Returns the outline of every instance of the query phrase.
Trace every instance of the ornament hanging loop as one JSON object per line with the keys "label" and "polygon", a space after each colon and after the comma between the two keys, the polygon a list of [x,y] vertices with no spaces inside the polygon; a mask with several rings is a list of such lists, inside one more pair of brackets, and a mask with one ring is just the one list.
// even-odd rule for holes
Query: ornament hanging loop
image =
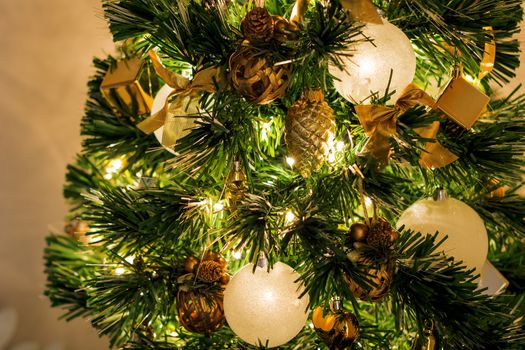
{"label": "ornament hanging loop", "polygon": [[436,201],[442,201],[447,199],[448,198],[448,194],[446,190],[441,186],[440,187],[436,189],[433,195],[433,200]]}

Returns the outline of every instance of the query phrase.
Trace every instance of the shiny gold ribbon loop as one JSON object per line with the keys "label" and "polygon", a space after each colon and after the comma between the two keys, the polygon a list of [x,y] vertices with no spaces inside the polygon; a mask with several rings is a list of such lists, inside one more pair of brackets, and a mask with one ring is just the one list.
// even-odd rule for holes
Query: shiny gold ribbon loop
{"label": "shiny gold ribbon loop", "polygon": [[[385,166],[388,162],[392,150],[388,139],[395,136],[397,132],[397,121],[400,115],[409,109],[419,105],[423,105],[431,107],[434,105],[434,100],[425,92],[413,84],[409,84],[405,89],[393,107],[378,105],[356,105],[355,109],[360,122],[365,132],[370,138],[365,147],[367,151],[377,162],[380,167]],[[437,140],[426,144],[425,149],[420,159],[421,165],[426,168],[438,168],[449,164],[458,158],[437,142]],[[425,138],[434,139],[439,129],[439,122],[435,122],[429,126],[416,129],[416,132]]]}
{"label": "shiny gold ribbon loop", "polygon": [[161,110],[139,123],[137,127],[147,134],[150,134],[164,125],[162,140],[162,144],[166,147],[173,147],[177,140],[177,134],[176,130],[178,126],[177,116],[182,115],[188,104],[184,102],[189,97],[195,97],[197,92],[212,92],[216,91],[216,85],[224,81],[219,68],[215,67],[206,68],[196,73],[194,77],[191,81],[185,77],[169,70],[163,65],[155,51],[151,50],[147,53],[152,61],[155,70],[158,76],[168,85],[174,89],[168,96]]}
{"label": "shiny gold ribbon loop", "polygon": [[480,71],[478,75],[478,80],[482,79],[490,73],[493,69],[495,61],[496,51],[496,46],[495,37],[492,26],[487,26],[482,28],[487,32],[487,36],[489,36],[490,40],[485,42],[484,51],[483,57],[480,66]]}

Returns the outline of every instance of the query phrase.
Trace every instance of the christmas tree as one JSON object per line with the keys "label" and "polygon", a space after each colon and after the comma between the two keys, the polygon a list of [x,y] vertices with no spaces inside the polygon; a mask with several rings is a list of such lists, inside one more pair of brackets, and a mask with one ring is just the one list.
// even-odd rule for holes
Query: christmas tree
{"label": "christmas tree", "polygon": [[287,349],[525,349],[525,282],[523,250],[525,199],[515,193],[522,183],[525,146],[525,95],[497,96],[494,92],[512,79],[519,64],[519,44],[513,37],[522,18],[521,0],[465,0],[443,1],[395,0],[267,1],[204,0],[104,0],[104,11],[119,54],[97,59],[82,122],[83,151],[68,168],[64,196],[72,204],[64,234],[50,234],[45,252],[48,296],[53,306],[63,308],[65,320],[84,316],[109,342],[109,347],[131,349],[242,349],[276,347]]}

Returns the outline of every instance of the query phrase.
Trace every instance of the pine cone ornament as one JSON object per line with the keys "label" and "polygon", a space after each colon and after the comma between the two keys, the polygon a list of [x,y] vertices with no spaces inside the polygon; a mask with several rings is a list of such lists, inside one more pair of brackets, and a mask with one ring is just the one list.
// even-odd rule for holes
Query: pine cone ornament
{"label": "pine cone ornament", "polygon": [[250,41],[251,43],[266,42],[270,41],[272,39],[274,31],[274,18],[270,15],[266,9],[260,7],[256,7],[255,9],[251,10],[241,22],[241,28],[244,38]]}
{"label": "pine cone ornament", "polygon": [[367,244],[377,249],[391,247],[398,237],[398,234],[386,220],[382,218],[378,218],[370,227],[366,239]]}
{"label": "pine cone ornament", "polygon": [[319,89],[312,89],[306,91],[300,99],[289,109],[286,117],[285,130],[285,136],[286,142],[289,152],[294,159],[300,172],[304,177],[308,177],[312,172],[318,169],[325,160],[328,154],[336,129],[335,119],[333,115],[333,111],[325,101],[323,92]]}
{"label": "pine cone ornament", "polygon": [[224,272],[222,266],[218,262],[210,260],[205,260],[200,263],[197,272],[197,277],[201,280],[208,283],[212,283],[218,281],[222,276]]}
{"label": "pine cone ornament", "polygon": [[313,312],[312,317],[312,321],[315,330],[320,339],[331,349],[334,350],[346,349],[354,344],[359,334],[359,323],[355,315],[345,310],[332,311],[325,316],[321,307],[317,307]]}
{"label": "pine cone ornament", "polygon": [[243,46],[234,53],[230,58],[229,66],[232,85],[236,90],[250,101],[259,104],[267,104],[283,96],[289,83],[290,77],[290,64],[276,65],[270,62],[271,57],[271,53],[267,51],[261,51],[247,46]]}

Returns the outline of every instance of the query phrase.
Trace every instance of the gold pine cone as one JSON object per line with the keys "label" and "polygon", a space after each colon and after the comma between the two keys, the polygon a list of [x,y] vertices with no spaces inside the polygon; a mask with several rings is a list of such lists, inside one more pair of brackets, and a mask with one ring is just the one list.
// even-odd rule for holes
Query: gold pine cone
{"label": "gold pine cone", "polygon": [[398,239],[398,233],[392,227],[389,222],[382,218],[379,218],[370,226],[368,234],[366,238],[367,244],[377,249],[382,248],[387,248],[393,245],[393,243]]}
{"label": "gold pine cone", "polygon": [[201,280],[208,283],[212,283],[219,280],[223,274],[223,269],[220,263],[210,260],[205,260],[200,263],[197,272],[197,277]]}
{"label": "gold pine cone", "polygon": [[333,111],[324,99],[324,93],[318,88],[305,91],[300,99],[296,101],[288,111],[285,124],[285,139],[290,155],[294,158],[297,167],[303,177],[307,177],[314,171],[318,169],[325,160],[328,154],[330,146],[336,131],[336,125]]}
{"label": "gold pine cone", "polygon": [[289,64],[278,65],[274,65],[270,62],[271,56],[271,52],[257,50],[251,47],[245,46],[241,46],[230,58],[229,66],[232,85],[236,90],[250,101],[259,104],[267,104],[283,96],[289,83],[290,77],[290,69]]}
{"label": "gold pine cone", "polygon": [[270,15],[266,9],[260,7],[256,7],[255,9],[251,10],[241,22],[241,28],[244,38],[248,40],[253,43],[262,42],[267,42],[271,40],[273,36],[274,30],[274,18]]}

